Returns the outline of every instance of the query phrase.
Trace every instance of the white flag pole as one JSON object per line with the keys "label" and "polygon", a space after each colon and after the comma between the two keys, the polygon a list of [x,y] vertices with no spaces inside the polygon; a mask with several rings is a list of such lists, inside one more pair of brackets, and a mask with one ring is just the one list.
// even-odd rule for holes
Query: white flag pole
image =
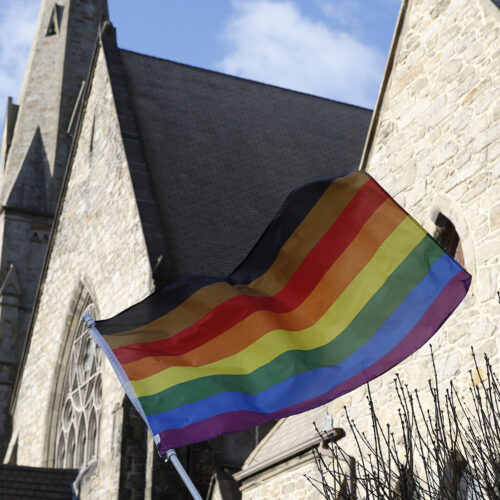
{"label": "white flag pole", "polygon": [[[96,326],[95,321],[89,312],[83,314],[82,319],[85,323],[91,336],[94,340],[104,352],[110,362],[124,389],[128,397],[147,425],[149,426],[147,419],[129,380],[120,364],[109,345],[103,338]],[[174,449],[168,449],[164,458],[166,462],[171,461],[194,500],[202,500],[202,498],[179,460]]]}

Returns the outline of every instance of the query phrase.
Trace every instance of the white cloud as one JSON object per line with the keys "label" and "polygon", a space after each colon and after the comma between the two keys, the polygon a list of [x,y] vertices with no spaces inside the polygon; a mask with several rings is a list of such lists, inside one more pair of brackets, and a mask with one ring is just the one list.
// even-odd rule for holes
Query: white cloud
{"label": "white cloud", "polygon": [[350,34],[344,31],[331,29],[326,23],[311,20],[303,15],[295,4],[289,1],[253,0],[234,0],[233,5],[233,15],[225,28],[224,37],[228,45],[228,53],[216,66],[219,70],[235,75],[368,107],[373,108],[384,66],[384,57],[376,48],[363,44]]}
{"label": "white cloud", "polygon": [[326,17],[338,22],[339,23],[346,26],[356,24],[359,18],[360,4],[355,0],[315,0],[315,3]]}
{"label": "white cloud", "polygon": [[40,0],[1,0],[0,19],[0,124],[3,124],[7,96],[14,96],[16,102],[21,87],[22,79],[24,73],[35,28],[40,4]]}

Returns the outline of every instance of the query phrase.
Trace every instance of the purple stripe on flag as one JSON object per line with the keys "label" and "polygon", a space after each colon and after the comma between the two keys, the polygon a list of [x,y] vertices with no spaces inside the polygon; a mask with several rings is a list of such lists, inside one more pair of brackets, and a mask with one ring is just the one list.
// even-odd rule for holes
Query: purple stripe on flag
{"label": "purple stripe on flag", "polygon": [[264,414],[259,412],[243,411],[227,412],[179,429],[161,431],[158,451],[163,454],[169,449],[213,438],[225,433],[252,427],[271,420],[285,417],[308,410],[326,403],[356,388],[389,370],[410,355],[427,342],[446,320],[460,303],[467,292],[470,285],[470,277],[468,273],[462,270],[450,280],[419,321],[400,343],[368,368],[346,380],[327,393],[280,410],[272,414]]}

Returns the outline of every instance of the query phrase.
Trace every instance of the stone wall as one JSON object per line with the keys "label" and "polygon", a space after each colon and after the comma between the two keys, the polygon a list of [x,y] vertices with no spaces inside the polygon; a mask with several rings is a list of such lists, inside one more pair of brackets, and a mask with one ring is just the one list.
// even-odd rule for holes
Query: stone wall
{"label": "stone wall", "polygon": [[[450,319],[431,340],[435,352],[438,376],[444,387],[451,379],[464,394],[469,390],[469,371],[474,369],[469,347],[474,346],[476,353],[489,355],[498,374],[500,306],[497,293],[500,289],[500,119],[500,52],[499,48],[500,10],[487,0],[408,0],[401,35],[396,41],[394,65],[390,72],[386,90],[379,97],[379,111],[374,116],[372,137],[367,146],[362,164],[377,181],[432,234],[436,231],[435,220],[440,212],[454,224],[460,238],[466,268],[474,277],[469,294]],[[431,371],[429,348],[425,346],[405,361],[370,384],[378,415],[382,421],[398,427],[398,401],[390,387],[397,372],[410,387],[425,391]],[[244,499],[288,498],[288,488],[295,490],[289,498],[321,498],[310,485],[303,488],[302,470],[287,462],[244,481],[241,488]],[[325,410],[334,416],[335,426],[344,428],[348,434],[341,442],[345,450],[355,456],[355,445],[342,409],[346,406],[359,429],[368,430],[371,425],[366,397],[366,388],[362,387],[328,404]],[[304,468],[313,467],[310,457],[304,459]],[[424,404],[430,400],[424,396]]]}
{"label": "stone wall", "polygon": [[[20,355],[25,338],[46,250],[52,219],[66,165],[71,138],[66,131],[82,80],[86,77],[100,21],[107,13],[106,0],[62,0],[58,2],[58,20],[56,32],[49,36],[47,32],[54,7],[53,0],[43,0],[18,106],[13,105],[10,98],[2,137],[0,182],[1,204],[0,215],[1,235],[0,258],[0,347],[0,456],[4,456],[6,441],[10,436],[8,409]],[[12,266],[19,286],[17,295],[5,294],[5,278]]]}
{"label": "stone wall", "polygon": [[[153,289],[151,270],[121,137],[107,69],[102,52],[97,61],[93,82],[83,120],[82,129],[77,148],[45,280],[42,290],[34,328],[14,411],[14,428],[13,439],[17,439],[17,460],[20,465],[42,466],[50,465],[53,458],[46,452],[54,447],[49,442],[50,430],[60,357],[68,331],[68,321],[71,317],[75,291],[85,283],[102,318],[112,316],[148,295]],[[105,361],[102,393],[105,401],[101,416],[98,467],[91,470],[85,485],[91,483],[92,499],[117,498],[119,486],[123,391],[109,363]]]}
{"label": "stone wall", "polygon": [[308,500],[322,498],[305,476],[318,480],[319,476],[311,452],[306,452],[301,455],[276,466],[269,470],[260,473],[246,480],[241,488],[242,498],[250,500],[278,499],[283,500]]}
{"label": "stone wall", "polygon": [[[500,22],[500,11],[488,0],[466,0],[414,1],[409,2],[401,39],[396,51],[394,68],[381,106],[380,117],[365,168],[432,234],[436,231],[435,220],[440,212],[454,224],[460,238],[466,268],[473,276],[471,289],[463,304],[432,341],[436,351],[439,373],[443,382],[452,378],[463,386],[467,385],[468,372],[461,368],[468,364],[470,346],[474,345],[477,352],[484,352],[498,360],[497,348],[500,313],[497,292],[500,288],[499,273],[500,237],[500,205],[497,200],[500,187],[500,51],[498,45]],[[422,387],[429,375],[422,369],[427,352],[423,348],[423,355],[416,355],[397,370],[420,374],[411,382]]]}

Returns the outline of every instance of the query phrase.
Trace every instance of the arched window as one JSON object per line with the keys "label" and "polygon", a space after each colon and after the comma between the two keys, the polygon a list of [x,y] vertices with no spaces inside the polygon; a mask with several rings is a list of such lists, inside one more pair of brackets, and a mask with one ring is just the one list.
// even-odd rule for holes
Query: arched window
{"label": "arched window", "polygon": [[467,461],[459,451],[453,451],[450,455],[445,463],[440,481],[440,493],[439,498],[445,500],[485,500],[478,480],[474,475],[474,471],[469,467]]}
{"label": "arched window", "polygon": [[464,256],[459,236],[452,222],[440,212],[435,220],[436,229],[434,237],[444,250],[456,260],[460,265],[464,266]]}
{"label": "arched window", "polygon": [[[81,468],[97,458],[102,392],[101,370],[102,362],[102,356],[100,350],[87,332],[86,328],[82,321],[75,321],[76,326],[62,386],[60,410],[57,418],[55,454],[55,466],[62,468]],[[84,307],[76,311],[79,317],[83,312],[88,311],[95,317],[95,311],[88,295],[83,302]]]}

